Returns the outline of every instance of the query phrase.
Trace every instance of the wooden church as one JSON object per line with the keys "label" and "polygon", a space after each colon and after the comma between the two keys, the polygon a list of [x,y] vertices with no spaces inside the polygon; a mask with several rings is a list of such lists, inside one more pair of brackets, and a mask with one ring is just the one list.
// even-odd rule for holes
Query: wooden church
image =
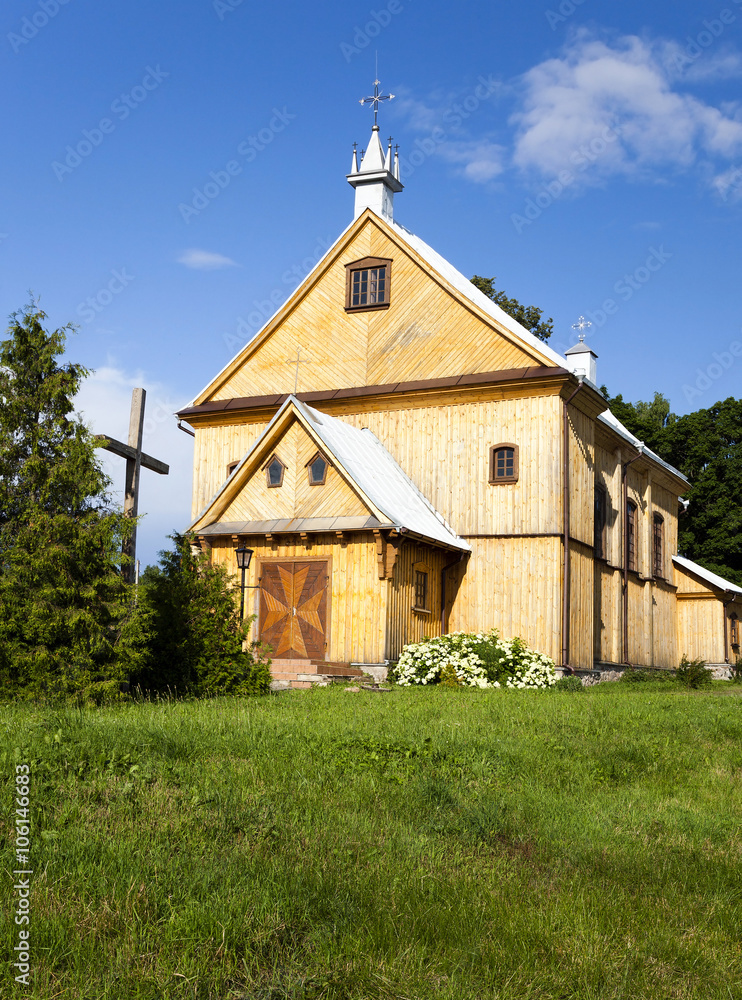
{"label": "wooden church", "polygon": [[626,664],[674,668],[682,651],[674,564],[680,496],[688,485],[684,477],[643,445],[613,417],[596,385],[595,354],[583,343],[561,356],[525,330],[428,245],[394,219],[394,197],[402,190],[397,157],[383,147],[375,124],[368,147],[347,178],[355,193],[354,220],[270,321],[178,416],[195,430],[192,531],[213,561],[237,573],[236,548],[251,548],[246,613],[257,615],[254,634],[272,647],[275,676],[306,677],[351,664],[380,668],[397,658],[405,644],[442,632],[499,630],[576,669],[611,668]]}

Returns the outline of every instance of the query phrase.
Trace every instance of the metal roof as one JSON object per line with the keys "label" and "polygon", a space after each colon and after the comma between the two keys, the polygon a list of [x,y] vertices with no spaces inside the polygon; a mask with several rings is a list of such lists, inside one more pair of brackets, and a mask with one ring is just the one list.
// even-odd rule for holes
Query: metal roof
{"label": "metal roof", "polygon": [[698,576],[714,587],[722,590],[742,594],[742,588],[732,583],[692,561],[684,557],[677,556],[672,557],[674,563],[691,572]]}

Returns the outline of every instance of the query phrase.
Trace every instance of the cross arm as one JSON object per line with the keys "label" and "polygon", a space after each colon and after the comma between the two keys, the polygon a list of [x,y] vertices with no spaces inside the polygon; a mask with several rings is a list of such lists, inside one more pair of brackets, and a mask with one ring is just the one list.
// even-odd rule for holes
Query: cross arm
{"label": "cross arm", "polygon": [[[136,448],[115,439],[100,435],[96,435],[96,447],[102,448],[128,460],[136,460],[137,456]],[[169,469],[168,465],[142,452],[140,459],[140,463],[142,467],[162,475],[169,475]]]}

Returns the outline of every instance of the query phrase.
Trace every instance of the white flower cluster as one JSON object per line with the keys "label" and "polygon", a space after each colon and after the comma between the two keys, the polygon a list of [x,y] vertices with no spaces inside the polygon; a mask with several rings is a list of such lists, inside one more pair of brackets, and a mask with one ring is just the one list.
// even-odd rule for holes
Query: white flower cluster
{"label": "white flower cluster", "polygon": [[530,650],[519,639],[503,640],[494,630],[489,633],[452,633],[405,646],[395,670],[397,683],[402,686],[438,684],[443,673],[454,672],[459,684],[472,687],[491,688],[545,689],[555,684],[557,680],[553,661],[545,655]]}

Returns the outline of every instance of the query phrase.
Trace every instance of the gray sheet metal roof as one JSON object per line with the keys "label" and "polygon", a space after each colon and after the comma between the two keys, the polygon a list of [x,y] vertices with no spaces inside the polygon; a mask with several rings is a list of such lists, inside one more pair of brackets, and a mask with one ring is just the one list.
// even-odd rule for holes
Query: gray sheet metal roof
{"label": "gray sheet metal roof", "polygon": [[700,577],[712,586],[725,591],[742,594],[742,588],[732,583],[692,561],[684,557],[676,556],[672,556],[673,562]]}

